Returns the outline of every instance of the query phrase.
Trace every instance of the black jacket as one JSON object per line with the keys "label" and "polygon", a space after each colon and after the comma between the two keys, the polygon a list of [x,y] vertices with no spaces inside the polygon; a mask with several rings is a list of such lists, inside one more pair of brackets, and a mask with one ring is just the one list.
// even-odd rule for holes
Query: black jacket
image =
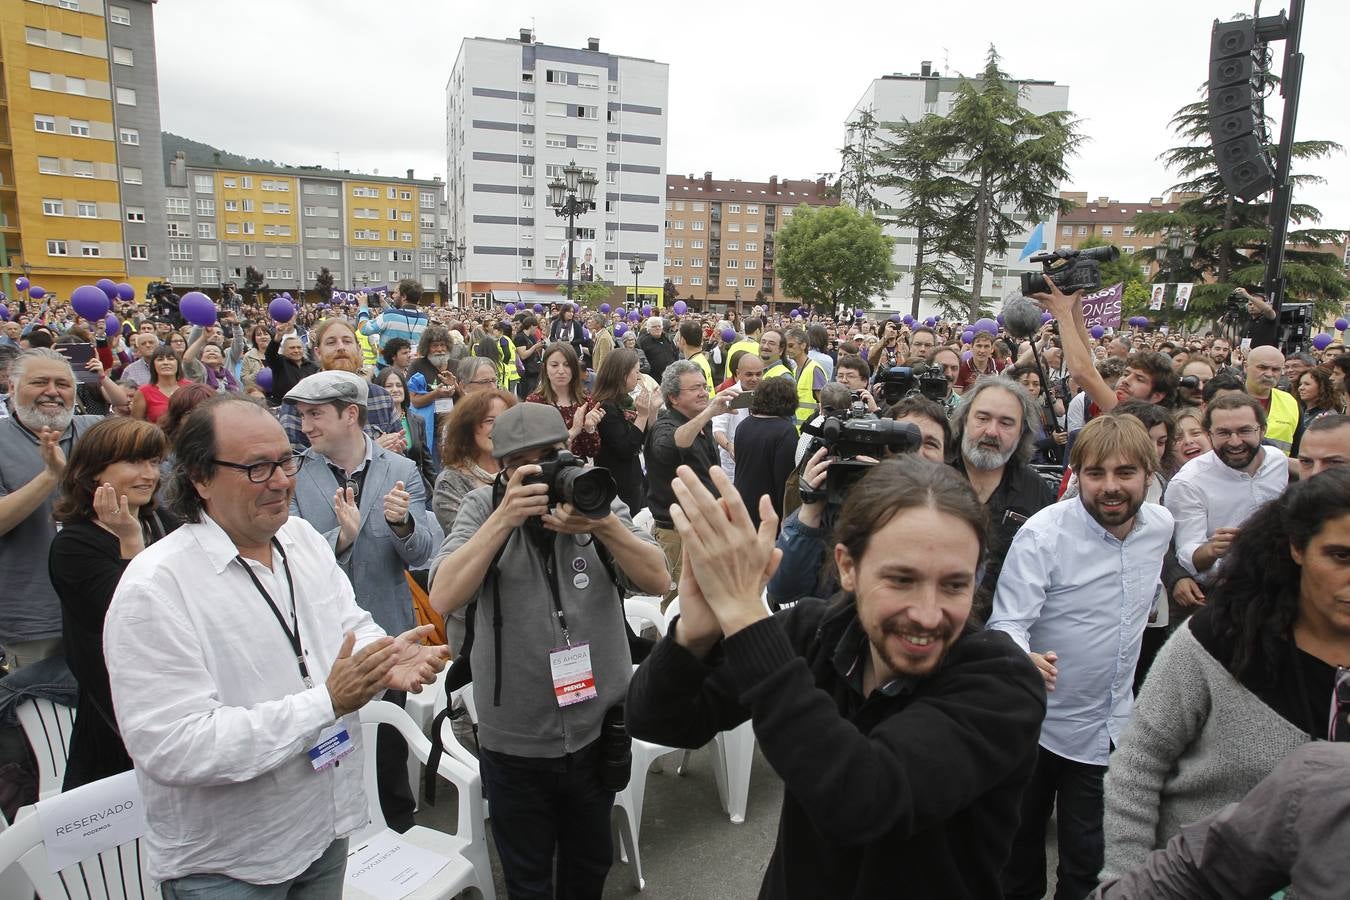
{"label": "black jacket", "polygon": [[645,331],[638,338],[637,345],[645,354],[649,363],[651,376],[659,382],[662,374],[667,366],[681,357],[670,336],[664,332],[658,339],[649,332]]}
{"label": "black jacket", "polygon": [[1004,634],[967,627],[933,676],[898,680],[862,698],[860,654],[869,648],[850,596],[838,604],[810,598],[721,642],[703,662],[666,636],[633,676],[627,702],[627,725],[634,737],[671,746],[696,748],[750,717],[761,749],[786,786],[777,842],[760,891],[760,898],[914,898],[994,900],[1002,896],[999,880],[1018,823],[1021,794],[1033,770],[1046,701],[1043,682],[1027,656]]}

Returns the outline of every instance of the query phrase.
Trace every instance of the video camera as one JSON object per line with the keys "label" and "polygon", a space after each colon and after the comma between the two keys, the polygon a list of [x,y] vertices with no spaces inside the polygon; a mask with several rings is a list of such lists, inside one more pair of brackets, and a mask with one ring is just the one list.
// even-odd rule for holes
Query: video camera
{"label": "video camera", "polygon": [[906,397],[917,393],[935,402],[942,403],[947,395],[949,382],[941,367],[929,365],[911,366],[892,366],[884,371],[880,379],[882,386],[884,401],[889,405],[894,405]]}
{"label": "video camera", "polygon": [[1224,311],[1220,319],[1228,321],[1240,321],[1246,318],[1248,313],[1248,298],[1243,289],[1237,287],[1226,298]]}
{"label": "video camera", "polygon": [[180,297],[174,292],[172,283],[161,281],[152,281],[147,285],[145,299],[151,302],[151,311],[155,317],[166,320],[176,327],[181,327],[183,322],[179,308]]}
{"label": "video camera", "polygon": [[617,496],[617,485],[609,470],[599,467],[587,468],[585,462],[567,451],[559,450],[555,457],[538,463],[541,469],[540,474],[524,479],[527,484],[548,484],[550,507],[567,502],[580,514],[593,519],[602,519],[609,514],[612,502]]}
{"label": "video camera", "polygon": [[1038,253],[1030,257],[1030,261],[1042,263],[1042,273],[1027,272],[1021,274],[1021,291],[1024,296],[1049,292],[1049,282],[1053,282],[1063,293],[1068,294],[1081,290],[1088,294],[1101,288],[1100,263],[1119,259],[1120,250],[1112,245],[1077,250],[1060,250]]}
{"label": "video camera", "polygon": [[801,430],[814,438],[806,452],[807,458],[823,446],[833,458],[827,470],[825,482],[817,490],[801,485],[802,501],[841,503],[851,487],[875,463],[857,458],[864,455],[877,460],[887,455],[915,452],[923,440],[918,428],[910,423],[878,418],[864,409],[861,403],[855,403],[848,410],[837,413],[827,413],[821,421],[804,423]]}

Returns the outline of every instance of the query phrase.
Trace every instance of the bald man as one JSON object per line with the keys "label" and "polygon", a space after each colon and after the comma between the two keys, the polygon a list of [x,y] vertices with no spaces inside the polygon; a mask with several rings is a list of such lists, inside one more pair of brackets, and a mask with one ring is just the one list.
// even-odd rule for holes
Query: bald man
{"label": "bald man", "polygon": [[1249,351],[1246,361],[1246,385],[1248,393],[1260,403],[1266,412],[1268,420],[1266,438],[1287,456],[1291,454],[1293,439],[1299,425],[1301,413],[1296,400],[1292,395],[1275,387],[1283,372],[1285,361],[1283,353],[1274,346],[1257,346]]}

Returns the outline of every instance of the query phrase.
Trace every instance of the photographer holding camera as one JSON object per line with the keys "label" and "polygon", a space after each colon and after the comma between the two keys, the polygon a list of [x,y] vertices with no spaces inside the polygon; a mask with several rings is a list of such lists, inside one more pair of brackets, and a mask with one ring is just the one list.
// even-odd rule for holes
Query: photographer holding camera
{"label": "photographer holding camera", "polygon": [[1242,304],[1245,300],[1248,319],[1243,326],[1242,337],[1250,341],[1248,346],[1253,348],[1261,346],[1278,346],[1278,314],[1274,307],[1262,296],[1249,293],[1246,289],[1239,287],[1229,295],[1229,314],[1236,320]]}
{"label": "photographer holding camera", "polygon": [[610,817],[618,775],[628,778],[627,746],[621,723],[623,702],[632,666],[620,590],[659,595],[668,587],[669,575],[660,547],[633,523],[606,470],[582,466],[566,451],[568,431],[555,407],[526,402],[501,412],[492,427],[492,454],[503,465],[494,485],[473,490],[463,498],[454,526],[433,563],[429,601],[443,615],[474,601],[473,628],[479,636],[468,650],[479,720],[480,766],[495,838],[510,897],[553,896],[555,851],[558,896],[599,897],[612,860]]}

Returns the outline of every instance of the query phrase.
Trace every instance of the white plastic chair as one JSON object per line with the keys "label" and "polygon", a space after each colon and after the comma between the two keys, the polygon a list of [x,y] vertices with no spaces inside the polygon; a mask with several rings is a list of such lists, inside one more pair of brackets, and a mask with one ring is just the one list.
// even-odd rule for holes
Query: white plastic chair
{"label": "white plastic chair", "polygon": [[667,617],[660,612],[660,599],[656,597],[638,595],[625,598],[624,603],[625,615],[635,632],[640,633],[649,626],[655,629],[659,636],[664,636],[667,628]]}
{"label": "white plastic chair", "polygon": [[[449,668],[448,664],[437,676],[432,684],[424,685],[420,694],[407,693],[404,708],[421,733],[428,735],[435,716],[444,706],[444,685]],[[419,787],[423,765],[410,750],[407,761],[409,782],[412,787],[415,801],[415,809],[420,808],[421,791]]]}
{"label": "white plastic chair", "polygon": [[[717,734],[712,741],[713,755],[712,766],[721,804],[733,824],[744,824],[747,809],[750,777],[755,747],[755,738],[751,719],[734,728]],[[666,610],[667,629],[679,613],[679,598],[675,597]],[[692,751],[685,750],[677,772],[682,776],[687,769]]]}
{"label": "white plastic chair", "polygon": [[[145,850],[139,838],[85,859],[54,873],[50,871],[40,818],[31,806],[19,812],[16,822],[0,832],[0,871],[8,881],[19,865],[35,887],[38,900],[159,900],[161,893],[144,871]],[[75,788],[70,794],[95,788],[96,783]]]}
{"label": "white plastic chair", "polygon": [[[448,899],[468,890],[484,900],[496,900],[483,821],[481,785],[478,771],[463,765],[453,754],[443,754],[438,767],[439,775],[453,783],[457,792],[458,812],[456,833],[452,835],[417,825],[401,836],[404,841],[448,858],[450,862],[433,880],[410,896],[416,900]],[[374,749],[378,724],[396,727],[419,761],[425,764],[431,749],[430,742],[404,710],[384,701],[373,701],[361,709],[360,716],[363,733],[364,786],[369,804],[371,823],[351,839],[352,848],[387,830],[378,798]],[[366,900],[370,895],[347,888],[343,896],[357,900]]]}
{"label": "white plastic chair", "polygon": [[39,780],[39,800],[61,793],[66,768],[76,709],[42,698],[30,698],[17,705],[16,713],[37,760]]}

